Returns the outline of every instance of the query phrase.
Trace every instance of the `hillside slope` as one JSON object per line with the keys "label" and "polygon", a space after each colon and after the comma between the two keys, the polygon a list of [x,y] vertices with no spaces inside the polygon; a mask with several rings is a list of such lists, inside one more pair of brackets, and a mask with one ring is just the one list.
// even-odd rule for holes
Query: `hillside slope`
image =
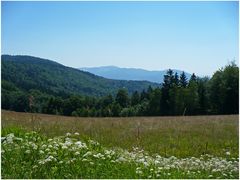
{"label": "hillside slope", "polygon": [[135,91],[142,91],[143,89],[147,89],[150,84],[153,88],[160,85],[158,84],[145,81],[134,81],[114,80],[108,79],[94,75],[93,74],[76,69],[64,66],[56,62],[40,58],[29,56],[19,56],[1,55],[2,65],[2,90],[7,87],[17,88],[23,91],[28,91],[31,89],[36,89],[47,94],[60,95],[77,94],[95,96],[100,96],[105,95],[109,93],[114,93],[120,88],[126,88],[130,94]]}
{"label": "hillside slope", "polygon": [[[157,83],[162,83],[163,81],[164,75],[166,74],[167,70],[157,71],[150,71],[142,69],[132,68],[121,68],[114,66],[104,66],[100,67],[92,67],[86,68],[88,67],[78,69],[89,72],[94,74],[100,76],[111,79],[122,80],[144,80]],[[173,69],[174,74],[176,72],[177,72],[179,76],[182,72],[183,71]],[[189,80],[191,74],[185,72],[185,74]]]}

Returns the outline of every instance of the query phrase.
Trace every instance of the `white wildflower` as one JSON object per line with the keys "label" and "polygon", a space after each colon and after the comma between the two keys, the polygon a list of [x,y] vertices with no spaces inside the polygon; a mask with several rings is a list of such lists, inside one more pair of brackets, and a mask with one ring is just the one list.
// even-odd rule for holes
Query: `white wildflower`
{"label": "white wildflower", "polygon": [[232,154],[228,151],[229,152],[226,152],[227,157],[228,156]]}
{"label": "white wildflower", "polygon": [[66,133],[66,136],[71,136],[71,133]]}
{"label": "white wildflower", "polygon": [[120,157],[115,161],[119,162],[123,162],[127,160],[123,157]]}
{"label": "white wildflower", "polygon": [[75,152],[75,155],[80,155],[80,153],[79,152]]}
{"label": "white wildflower", "polygon": [[67,149],[68,148],[65,144],[64,146],[63,144],[62,149]]}
{"label": "white wildflower", "polygon": [[84,157],[92,155],[92,152],[89,151],[82,156]]}
{"label": "white wildflower", "polygon": [[144,173],[140,170],[136,170],[136,174],[141,174]]}

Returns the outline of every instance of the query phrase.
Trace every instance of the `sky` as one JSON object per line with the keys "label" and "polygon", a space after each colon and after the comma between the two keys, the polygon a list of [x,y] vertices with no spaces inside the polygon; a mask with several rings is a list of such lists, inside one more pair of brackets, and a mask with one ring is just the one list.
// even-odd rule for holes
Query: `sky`
{"label": "sky", "polygon": [[1,53],[13,55],[28,55],[40,57],[56,61],[64,65],[77,68],[80,67],[92,67],[113,65],[121,67],[141,68],[149,70],[179,69],[202,76],[211,76],[213,73],[233,60],[238,64],[239,57],[238,50],[238,1],[218,2],[102,2],[43,2],[2,2],[1,13]]}

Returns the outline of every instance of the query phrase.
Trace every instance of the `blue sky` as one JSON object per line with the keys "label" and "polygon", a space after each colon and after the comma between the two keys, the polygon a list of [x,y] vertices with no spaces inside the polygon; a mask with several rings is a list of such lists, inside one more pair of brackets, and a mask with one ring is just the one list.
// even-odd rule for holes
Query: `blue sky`
{"label": "blue sky", "polygon": [[25,55],[30,55],[54,60],[67,66],[76,67],[88,67],[112,65],[123,67],[130,67],[141,68],[151,70],[161,70],[170,68],[184,70],[191,73],[194,72],[198,75],[211,75],[221,67],[226,65],[230,61],[234,59],[238,62],[238,1],[233,2],[2,2],[2,54]]}

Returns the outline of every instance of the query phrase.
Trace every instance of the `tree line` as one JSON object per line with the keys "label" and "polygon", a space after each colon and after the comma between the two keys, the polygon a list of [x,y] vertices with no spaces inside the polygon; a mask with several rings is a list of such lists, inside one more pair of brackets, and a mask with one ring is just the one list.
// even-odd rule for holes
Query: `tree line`
{"label": "tree line", "polygon": [[109,94],[109,95],[102,97],[95,97],[76,95],[69,95],[68,97],[54,96],[43,93],[38,90],[33,89],[28,92],[18,91],[19,90],[11,91],[11,85],[6,82],[2,82],[2,86],[4,86],[4,90],[2,90],[2,108],[10,110],[26,112],[32,112],[63,115],[70,116],[95,117],[105,117],[150,116],[162,116],[185,115],[199,115],[222,114],[239,114],[239,69],[234,62],[215,72],[211,79],[206,77],[200,78],[193,74],[189,80],[183,71],[180,75],[169,69],[164,77],[164,81],[161,87],[155,88],[150,87],[145,91],[140,92],[136,91],[129,95],[126,89],[119,89],[116,95]]}

